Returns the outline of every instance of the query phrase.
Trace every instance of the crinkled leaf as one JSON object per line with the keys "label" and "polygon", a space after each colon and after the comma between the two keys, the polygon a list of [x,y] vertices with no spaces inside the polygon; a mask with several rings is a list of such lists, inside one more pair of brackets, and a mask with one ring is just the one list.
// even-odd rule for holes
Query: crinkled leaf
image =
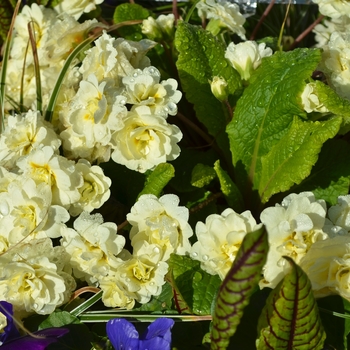
{"label": "crinkled leaf", "polygon": [[160,295],[156,296],[153,296],[151,300],[147,303],[140,306],[141,307],[136,310],[141,311],[147,311],[151,312],[156,311],[162,311],[167,309],[171,309],[172,302],[173,296],[173,291],[171,286],[169,283],[165,283],[162,287],[162,291]]}
{"label": "crinkled leaf", "polygon": [[212,180],[216,178],[216,174],[215,170],[211,167],[207,165],[199,163],[193,168],[192,172],[191,185],[195,187],[201,188],[209,184]]}
{"label": "crinkled leaf", "polygon": [[[116,7],[113,17],[113,21],[117,24],[125,21],[132,20],[140,20],[147,19],[151,14],[149,10],[145,8],[140,5],[133,3],[123,3]],[[131,27],[123,27],[118,30],[121,36],[126,39],[133,40],[140,40],[143,36],[141,31],[141,27],[139,24]]]}
{"label": "crinkled leaf", "polygon": [[156,167],[150,174],[146,179],[144,188],[141,192],[138,197],[139,197],[143,194],[153,194],[158,197],[161,193],[163,189],[174,176],[175,172],[174,167],[170,164],[166,163],[162,163],[156,166]]}
{"label": "crinkled leaf", "polygon": [[211,312],[211,307],[213,299],[221,283],[220,279],[217,275],[213,276],[204,271],[200,267],[200,262],[193,260],[189,257],[172,254],[168,262],[171,273],[173,277],[173,281],[184,300],[194,314],[201,315],[209,315]]}
{"label": "crinkled leaf", "polygon": [[312,191],[315,195],[317,199],[323,199],[330,205],[336,205],[338,196],[348,194],[350,181],[350,164],[349,159],[350,149],[350,145],[344,140],[333,139],[326,142],[322,148],[317,163],[312,169],[310,176],[301,182],[301,184],[292,188],[290,191],[296,193],[304,191]]}
{"label": "crinkled leaf", "polygon": [[61,327],[70,324],[80,324],[80,320],[76,317],[72,315],[68,312],[66,311],[56,310],[48,316],[48,318],[42,322],[39,326],[38,330],[54,327]]}
{"label": "crinkled leaf", "polygon": [[238,187],[245,189],[249,183],[254,189],[258,189],[261,177],[261,157],[267,154],[270,150],[287,132],[294,116],[306,117],[301,102],[301,94],[305,86],[305,80],[309,78],[319,62],[321,55],[320,51],[315,49],[297,49],[289,52],[277,52],[273,56],[264,58],[261,65],[253,74],[250,80],[250,84],[245,90],[242,96],[238,101],[233,118],[227,128],[227,132],[229,136],[233,162],[236,167],[236,175]]}
{"label": "crinkled leaf", "polygon": [[248,304],[251,296],[261,276],[261,270],[265,263],[268,250],[268,242],[266,230],[263,226],[261,229],[246,235],[239,250],[232,266],[221,286],[218,295],[213,320],[213,325],[211,339],[211,349],[226,349],[229,343],[229,338],[234,334],[242,316],[244,307]]}
{"label": "crinkled leaf", "polygon": [[214,169],[219,179],[220,183],[221,189],[226,199],[229,206],[237,212],[243,211],[244,205],[243,199],[241,193],[226,171],[222,169],[220,165],[220,161],[219,160],[214,163]]}
{"label": "crinkled leaf", "polygon": [[258,325],[259,338],[257,341],[257,349],[292,350],[301,350],[322,349],[326,335],[321,322],[317,305],[311,289],[311,284],[307,276],[299,266],[295,264],[291,258],[285,257],[292,266],[291,270],[271,293],[261,314]]}
{"label": "crinkled leaf", "polygon": [[273,146],[269,153],[261,157],[262,171],[259,186],[259,192],[262,202],[266,203],[273,194],[286,191],[291,188],[293,184],[298,184],[310,174],[312,168],[315,164],[322,147],[326,140],[334,137],[337,133],[342,122],[340,117],[321,122],[314,122],[302,121],[297,117],[295,117],[287,133],[282,137],[278,143]]}
{"label": "crinkled leaf", "polygon": [[314,90],[320,101],[330,112],[339,116],[350,118],[350,102],[342,98],[332,89],[327,85],[326,85],[320,81],[315,81],[312,85],[314,86]]}
{"label": "crinkled leaf", "polygon": [[191,25],[184,22],[179,22],[175,37],[175,44],[179,54],[177,65],[182,86],[188,100],[193,103],[197,118],[204,124],[210,134],[216,139],[217,143],[228,158],[228,141],[225,133],[225,129],[228,119],[232,117],[227,115],[227,107],[216,99],[212,93],[209,81],[212,81],[214,76],[220,77],[226,80],[229,94],[232,96],[241,85],[241,80],[239,75],[233,67],[229,65],[224,56],[226,46],[210,33],[197,26]]}

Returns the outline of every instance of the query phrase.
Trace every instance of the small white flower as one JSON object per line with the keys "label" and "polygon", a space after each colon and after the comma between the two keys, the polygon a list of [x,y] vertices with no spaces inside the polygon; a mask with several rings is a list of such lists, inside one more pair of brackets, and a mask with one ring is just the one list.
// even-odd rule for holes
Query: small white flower
{"label": "small white flower", "polygon": [[243,27],[245,20],[244,16],[240,13],[238,5],[228,1],[224,0],[200,0],[196,5],[198,11],[198,15],[208,19],[212,19],[220,21],[220,26],[229,30],[233,33],[235,33],[245,40],[245,30]]}
{"label": "small white flower", "polygon": [[270,246],[267,261],[263,269],[264,278],[260,283],[261,288],[265,286],[274,288],[284,276],[284,265],[289,264],[281,256],[290,256],[297,264],[303,258],[310,248],[315,242],[329,238],[327,234],[323,231],[326,219],[326,205],[324,200],[316,200],[312,192],[303,192],[299,194],[291,194],[284,198],[281,205],[278,204],[274,207],[269,207],[263,210],[260,217],[261,221],[266,226]]}
{"label": "small white flower", "polygon": [[160,15],[155,19],[151,16],[146,19],[142,21],[142,33],[152,40],[156,40],[156,41],[165,39],[172,38],[174,33],[174,24],[175,18],[173,13],[166,15]]}
{"label": "small white flower", "polygon": [[350,32],[341,33],[339,32],[333,32],[328,43],[324,48],[320,68],[326,75],[329,85],[333,87],[338,94],[342,97],[350,100]]}
{"label": "small white flower", "polygon": [[150,244],[158,245],[158,249],[161,253],[161,259],[165,261],[169,259],[171,253],[182,255],[190,251],[190,244],[189,239],[193,234],[191,227],[188,223],[189,213],[188,209],[179,205],[179,199],[176,195],[170,194],[164,195],[158,199],[156,196],[150,194],[141,196],[132,208],[130,212],[127,216],[127,219],[132,226],[130,233],[131,242],[134,247],[141,242],[146,241]]}
{"label": "small white flower", "polygon": [[[45,183],[36,184],[31,178],[19,177],[9,185],[6,192],[1,193],[0,196],[2,217],[0,219],[0,230],[7,239],[10,245],[14,245],[22,241],[26,238],[30,239],[47,237],[56,238],[61,236],[61,232],[65,229],[64,223],[68,221],[70,217],[66,209],[57,205],[51,205],[52,193],[49,185]],[[5,204],[7,209],[5,211]]]}
{"label": "small white flower", "polygon": [[323,297],[334,294],[338,294],[344,298],[350,301],[350,235],[340,236],[339,235],[327,240],[315,242],[305,256],[300,262],[300,266],[308,276],[311,282],[314,295],[317,297]]}
{"label": "small white flower", "polygon": [[332,206],[328,209],[328,216],[331,221],[334,225],[338,226],[344,229],[348,232],[350,231],[350,195],[345,195],[347,196],[339,196],[338,198],[338,202],[336,205]]}
{"label": "small white flower", "polygon": [[197,260],[201,262],[201,268],[205,271],[213,275],[218,274],[222,280],[223,280],[230,269],[243,240],[247,233],[255,231],[262,227],[261,223],[258,226],[250,211],[246,211],[241,214],[236,213],[233,209],[227,208],[221,215],[215,214],[209,215],[206,220],[205,224],[202,222],[197,222],[195,230],[198,241],[192,247],[190,255],[192,259]]}
{"label": "small white flower", "polygon": [[135,299],[131,298],[118,286],[118,282],[121,278],[120,274],[118,270],[110,269],[108,276],[104,276],[98,279],[99,284],[99,288],[103,291],[102,300],[106,307],[112,307],[125,308],[129,310],[133,308],[135,304]]}
{"label": "small white flower", "polygon": [[131,76],[127,76],[122,79],[125,89],[123,93],[126,98],[126,102],[134,105],[133,109],[140,105],[147,105],[152,112],[167,117],[167,114],[176,115],[177,111],[177,107],[176,104],[180,101],[182,94],[179,90],[176,90],[178,85],[176,80],[171,78],[165,81],[160,82],[160,72],[154,67],[150,66],[141,71],[140,69],[136,69]]}
{"label": "small white flower", "polygon": [[161,293],[162,287],[165,282],[164,277],[168,270],[168,264],[160,259],[162,255],[157,245],[149,244],[146,242],[137,242],[137,244],[134,248],[134,253],[132,258],[122,263],[118,268],[121,277],[117,282],[119,286],[129,298],[132,298],[143,304],[148,302],[152,296],[156,296]]}
{"label": "small white flower", "polygon": [[33,313],[44,315],[52,313],[57,307],[68,301],[68,300],[76,286],[73,278],[62,270],[64,266],[62,262],[66,260],[65,253],[62,247],[53,247],[50,238],[38,240],[33,240],[25,244],[18,245],[5,254],[0,257],[0,299],[5,300],[14,305],[15,312],[19,315],[24,316]]}
{"label": "small white flower", "polygon": [[80,17],[83,13],[88,13],[96,9],[96,5],[100,4],[105,0],[62,0],[58,5],[54,6],[55,11],[59,14],[65,13],[70,15],[74,17],[77,21]]}
{"label": "small white flower", "polygon": [[21,157],[16,164],[23,175],[32,178],[35,182],[39,184],[43,182],[49,185],[52,191],[52,203],[65,207],[69,207],[73,203],[79,200],[80,196],[78,188],[83,185],[83,179],[81,174],[76,170],[74,162],[56,154],[53,148],[49,146],[43,146],[45,147],[35,149],[26,156]]}
{"label": "small white flower", "polygon": [[167,161],[176,159],[180,153],[180,149],[177,143],[182,139],[182,133],[178,127],[167,123],[164,117],[153,114],[148,106],[139,106],[128,113],[127,117],[123,120],[124,124],[124,128],[114,133],[112,139],[112,144],[113,152],[111,156],[116,163],[124,165],[132,170],[136,170],[142,173],[153,168],[159,164]]}
{"label": "small white flower", "polygon": [[260,66],[262,58],[266,57],[271,56],[273,52],[270,48],[266,48],[265,42],[258,45],[255,41],[247,41],[237,44],[231,42],[228,46],[225,53],[225,57],[230,63],[239,73],[243,80],[249,80],[252,72]]}
{"label": "small white flower", "polygon": [[329,43],[330,37],[333,32],[346,32],[350,30],[350,17],[346,16],[342,16],[336,19],[334,18],[330,20],[324,20],[322,24],[316,25],[312,32],[315,33],[315,39],[317,43],[315,46],[322,48]]}
{"label": "small white flower", "polygon": [[314,91],[314,85],[313,83],[309,83],[305,86],[304,90],[301,95],[302,103],[304,110],[308,113],[315,112],[324,113],[328,112],[328,109],[321,103],[320,102],[318,97]]}
{"label": "small white flower", "polygon": [[92,285],[100,278],[108,275],[110,269],[118,267],[121,263],[121,259],[116,257],[121,251],[125,243],[125,238],[117,234],[117,225],[109,222],[103,223],[102,215],[98,214],[90,215],[84,211],[74,222],[74,229],[67,229],[62,235],[61,244],[70,256],[70,262],[73,268],[74,273],[77,278],[83,278]]}
{"label": "small white flower", "polygon": [[80,199],[76,202],[71,205],[69,211],[72,216],[76,216],[85,211],[90,213],[95,209],[100,208],[108,199],[110,195],[110,191],[109,189],[112,183],[110,179],[104,175],[102,168],[96,165],[92,166],[88,161],[84,159],[80,159],[76,165],[77,171],[81,173],[83,177],[84,182],[83,186],[78,189],[81,195]]}
{"label": "small white flower", "polygon": [[51,124],[45,122],[43,117],[36,111],[28,111],[27,113],[19,115],[7,117],[7,124],[3,132],[0,137],[0,164],[10,169],[14,167],[16,161],[21,156],[29,154],[31,150],[40,146],[51,146],[57,154],[61,142],[54,131]]}
{"label": "small white flower", "polygon": [[320,13],[326,16],[333,18],[338,18],[342,16],[349,16],[350,18],[350,5],[349,1],[345,0],[313,0],[314,3],[318,4]]}

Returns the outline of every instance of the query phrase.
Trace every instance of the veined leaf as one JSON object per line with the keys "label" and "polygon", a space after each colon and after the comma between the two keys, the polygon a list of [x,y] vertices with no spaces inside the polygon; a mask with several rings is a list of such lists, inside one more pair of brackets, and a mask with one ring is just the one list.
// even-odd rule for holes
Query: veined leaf
{"label": "veined leaf", "polygon": [[258,325],[258,331],[260,336],[257,342],[257,349],[292,350],[303,350],[322,349],[326,335],[321,322],[316,302],[311,289],[311,284],[307,276],[299,266],[295,264],[291,258],[285,257],[292,266],[291,270],[270,294],[260,317]]}
{"label": "veined leaf", "polygon": [[319,158],[316,164],[312,169],[311,174],[297,186],[291,188],[291,192],[298,193],[304,191],[312,191],[317,199],[323,199],[330,205],[336,205],[338,196],[348,194],[350,182],[350,161],[349,163],[350,146],[345,140],[331,139],[324,144],[320,153]]}
{"label": "veined leaf", "polygon": [[214,163],[214,169],[219,179],[220,183],[221,189],[226,199],[228,204],[231,208],[237,212],[243,211],[244,205],[243,199],[241,193],[226,171],[222,169],[220,165],[220,161],[219,160]]}
{"label": "veined leaf", "polygon": [[147,177],[144,189],[140,192],[139,197],[143,194],[153,194],[158,197],[161,193],[163,189],[171,179],[174,177],[175,173],[174,167],[170,164],[166,163],[158,164],[151,174]]}
{"label": "veined leaf", "polygon": [[262,168],[261,157],[267,154],[270,150],[287,132],[294,116],[306,117],[306,114],[301,105],[301,94],[305,86],[305,80],[309,78],[319,62],[321,55],[320,51],[315,49],[298,49],[288,52],[277,52],[273,56],[264,58],[261,65],[252,75],[249,86],[245,90],[242,96],[238,101],[234,116],[227,128],[229,137],[233,163],[236,167],[237,184],[239,188],[246,188],[249,182],[254,190],[259,188]]}
{"label": "veined leaf", "polygon": [[210,134],[216,139],[217,143],[223,152],[226,152],[225,156],[229,158],[227,135],[225,133],[225,128],[228,121],[232,116],[228,114],[227,107],[216,99],[212,93],[209,81],[212,81],[214,76],[220,77],[226,80],[228,92],[231,97],[241,86],[241,78],[235,69],[229,64],[225,58],[225,46],[215,37],[210,33],[197,26],[191,25],[184,22],[179,22],[175,37],[175,44],[179,54],[177,65],[182,86],[186,94],[187,99],[194,104],[197,118],[204,124]]}
{"label": "veined leaf", "polygon": [[337,133],[342,122],[342,118],[335,118],[321,122],[313,122],[301,121],[298,117],[294,117],[291,127],[278,143],[273,146],[269,153],[261,157],[262,171],[259,186],[259,192],[262,202],[266,203],[273,194],[286,191],[295,184],[298,184],[310,174],[312,168],[315,164],[322,147],[326,140],[334,137]]}
{"label": "veined leaf", "polygon": [[261,276],[261,272],[262,268],[265,263],[268,250],[268,243],[266,230],[263,226],[261,229],[246,235],[238,252],[232,267],[228,273],[220,288],[213,317],[213,326],[211,336],[211,349],[226,349],[229,343],[229,338],[234,334],[242,316],[244,307],[249,303],[249,300]]}
{"label": "veined leaf", "polygon": [[200,262],[193,260],[187,256],[181,256],[174,254],[172,254],[168,262],[171,273],[173,277],[173,287],[175,284],[176,289],[181,295],[181,296],[192,312],[193,314],[200,315],[210,315],[212,302],[217,291],[221,283],[221,281],[218,275],[213,276],[204,271],[200,267]]}

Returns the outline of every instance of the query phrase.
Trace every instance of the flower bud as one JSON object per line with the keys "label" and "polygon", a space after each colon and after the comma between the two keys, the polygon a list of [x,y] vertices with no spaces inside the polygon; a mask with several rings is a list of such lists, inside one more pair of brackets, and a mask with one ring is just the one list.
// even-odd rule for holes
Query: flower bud
{"label": "flower bud", "polygon": [[214,75],[213,81],[210,82],[211,86],[211,90],[214,96],[221,102],[227,100],[228,95],[227,84],[226,80],[221,77],[215,76]]}

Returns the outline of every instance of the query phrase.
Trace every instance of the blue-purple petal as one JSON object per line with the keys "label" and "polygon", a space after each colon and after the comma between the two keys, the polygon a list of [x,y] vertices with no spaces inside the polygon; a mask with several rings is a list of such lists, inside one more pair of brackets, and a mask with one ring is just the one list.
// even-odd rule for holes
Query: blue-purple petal
{"label": "blue-purple petal", "polygon": [[155,337],[155,338],[144,340],[140,340],[139,346],[138,350],[170,350],[171,348],[171,342],[168,341],[160,337]]}
{"label": "blue-purple petal", "polygon": [[135,327],[131,323],[126,320],[121,318],[116,318],[118,319],[113,319],[107,322],[106,331],[107,331],[107,335],[112,344],[115,349],[120,350],[120,349],[125,350],[138,350],[139,342],[139,335]]}
{"label": "blue-purple petal", "polygon": [[2,333],[0,333],[0,343],[5,343],[6,341],[10,341],[11,339],[16,338],[20,336],[19,332],[16,327],[12,317],[13,313],[13,305],[5,301],[0,301],[0,312],[4,314],[6,316],[7,320],[7,324]]}
{"label": "blue-purple petal", "polygon": [[33,337],[29,335],[24,336],[20,338],[15,339],[6,343],[1,346],[1,350],[42,350],[46,349],[48,345],[52,343],[57,342],[59,337],[61,337],[70,331],[65,328],[49,328],[40,331],[34,332],[35,335],[41,337],[39,338]]}
{"label": "blue-purple petal", "polygon": [[170,345],[171,341],[171,328],[173,327],[174,323],[173,319],[167,318],[159,318],[149,325],[146,331],[142,336],[141,339],[147,340],[157,338],[161,338],[168,342]]}

